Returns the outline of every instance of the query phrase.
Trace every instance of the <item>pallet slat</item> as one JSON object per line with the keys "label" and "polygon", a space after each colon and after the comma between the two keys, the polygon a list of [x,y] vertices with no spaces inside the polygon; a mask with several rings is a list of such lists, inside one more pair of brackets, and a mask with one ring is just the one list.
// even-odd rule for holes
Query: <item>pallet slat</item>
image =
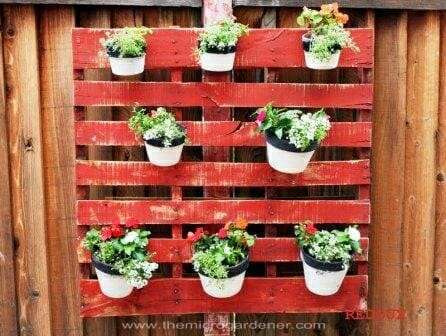
{"label": "pallet slat", "polygon": [[[265,146],[264,136],[256,131],[256,124],[252,122],[222,121],[214,122],[210,121],[204,122],[192,122],[190,121],[181,123],[186,127],[191,146]],[[75,125],[75,137],[76,145],[119,146],[139,146],[144,143],[140,138],[135,136],[133,132],[129,129],[127,122],[111,121],[78,121]],[[333,122],[332,127],[327,138],[323,141],[322,146],[339,147],[358,147],[362,148],[371,146],[371,136],[372,124],[369,122]]]}
{"label": "pallet slat", "polygon": [[361,109],[368,110],[372,108],[373,94],[373,84],[312,84],[278,83],[192,82],[185,83],[165,82],[122,82],[100,81],[74,81],[74,104],[78,106],[132,106],[136,104],[146,106],[191,107],[195,106],[210,107],[261,107],[270,102],[279,107],[338,108]]}
{"label": "pallet slat", "polygon": [[82,303],[81,314],[85,317],[169,314],[207,313],[211,312],[216,313],[295,313],[337,312],[362,310],[366,308],[367,276],[363,275],[355,276],[347,276],[337,294],[330,296],[318,296],[309,292],[306,288],[302,277],[286,278],[247,278],[240,293],[232,298],[222,299],[214,299],[204,293],[198,279],[151,279],[149,285],[140,290],[135,290],[132,295],[122,300],[110,299],[101,294],[97,280],[81,280]]}
{"label": "pallet slat", "polygon": [[370,205],[368,201],[358,200],[191,200],[179,201],[161,200],[127,201],[79,200],[77,204],[77,225],[102,225],[116,223],[124,223],[131,218],[142,224],[220,224],[240,218],[244,218],[251,223],[272,223],[276,224],[293,223],[309,219],[316,223],[335,223],[344,224],[351,223],[366,224],[370,222]]}
{"label": "pallet slat", "polygon": [[[294,238],[257,238],[255,245],[251,248],[250,255],[250,261],[255,262],[295,262],[300,260],[300,256]],[[190,243],[184,239],[151,238],[149,242],[148,250],[154,254],[154,261],[160,263],[189,263],[192,256]],[[369,243],[368,238],[361,238],[361,246],[364,252],[360,255],[356,255],[354,260],[358,262],[363,262],[368,260],[368,247]],[[78,259],[80,263],[91,263],[91,258],[90,253],[86,251],[80,246],[78,246]]]}
{"label": "pallet slat", "polygon": [[[250,34],[240,40],[237,49],[235,66],[239,68],[261,68],[265,67],[280,68],[305,67],[304,63],[301,39],[302,34],[307,31],[304,29],[251,29]],[[166,29],[154,29],[154,34],[147,37],[149,49],[146,60],[146,67],[154,69],[163,68],[197,68],[198,65],[194,50],[197,45],[197,37],[201,29],[184,29],[168,28]],[[75,69],[101,68],[109,67],[107,59],[97,53],[101,50],[100,39],[104,37],[107,30],[102,29],[76,28],[73,32],[73,65]],[[371,68],[373,64],[373,29],[356,28],[351,30],[353,38],[362,49],[357,53],[347,50],[343,51],[340,61],[340,67],[354,67]]]}
{"label": "pallet slat", "polygon": [[76,164],[76,185],[108,185],[112,186],[131,185],[156,185],[179,186],[216,186],[220,187],[241,186],[251,187],[258,186],[272,186],[281,187],[324,185],[361,185],[370,183],[369,160],[311,162],[304,172],[297,174],[286,174],[278,172],[271,168],[268,163],[237,163],[215,162],[181,162],[175,166],[160,168],[148,162],[106,161],[88,161],[78,160]]}

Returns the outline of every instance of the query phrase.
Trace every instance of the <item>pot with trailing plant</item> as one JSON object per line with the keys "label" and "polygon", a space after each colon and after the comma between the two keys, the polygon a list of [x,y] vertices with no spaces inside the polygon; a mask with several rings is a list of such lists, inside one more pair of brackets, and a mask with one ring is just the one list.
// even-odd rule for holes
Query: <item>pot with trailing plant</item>
{"label": "pot with trailing plant", "polygon": [[185,128],[176,121],[174,115],[161,106],[148,114],[144,108],[134,108],[133,114],[129,120],[129,126],[138,136],[142,136],[145,143],[146,151],[150,162],[157,166],[165,167],[177,164],[180,160],[184,144],[187,140]]}
{"label": "pot with trailing plant", "polygon": [[198,48],[199,62],[203,70],[215,72],[221,72],[230,71],[233,69],[237,44],[239,38],[248,33],[248,27],[242,24],[234,22],[234,19],[225,19],[213,25],[206,27],[203,33],[200,34],[198,42]]}
{"label": "pot with trailing plant", "polygon": [[322,5],[320,10],[314,10],[304,7],[302,13],[297,19],[297,24],[303,27],[310,28],[310,31],[302,36],[303,47],[306,66],[311,69],[322,70],[335,69],[338,65],[340,56],[342,49],[349,48],[355,51],[359,51],[359,49],[352,40],[350,32],[344,29],[344,25],[349,19],[348,15],[338,12],[338,3]]}
{"label": "pot with trailing plant", "polygon": [[83,246],[92,253],[92,263],[95,268],[99,283],[100,288],[103,294],[112,298],[123,298],[131,294],[134,288],[141,288],[147,285],[149,280],[152,276],[152,272],[158,268],[158,264],[151,262],[152,255],[147,251],[148,239],[150,232],[146,230],[137,228],[130,223],[127,228],[123,229],[118,225],[106,226],[101,229],[92,228],[87,233],[83,241]]}
{"label": "pot with trailing plant", "polygon": [[268,164],[273,168],[280,172],[292,174],[299,173],[305,170],[310,160],[321,141],[325,138],[330,127],[329,118],[322,109],[314,113],[304,113],[299,110],[290,110],[274,108],[271,103],[256,111],[258,130],[264,133],[266,138]]}
{"label": "pot with trailing plant", "polygon": [[121,76],[129,76],[139,74],[144,71],[145,59],[147,47],[145,36],[152,33],[151,29],[144,27],[127,27],[107,34],[106,38],[101,40],[101,43],[105,51],[108,56],[111,68],[113,74]]}
{"label": "pot with trailing plant", "polygon": [[335,294],[340,288],[351,263],[354,253],[361,253],[360,242],[360,233],[355,226],[351,226],[343,230],[336,230],[328,231],[324,230],[318,231],[311,221],[307,221],[295,226],[295,230],[296,240],[300,248],[300,253],[303,264],[305,283],[308,290],[316,295],[327,296]]}
{"label": "pot with trailing plant", "polygon": [[249,265],[249,248],[253,246],[256,239],[245,230],[248,224],[245,220],[238,220],[235,222],[228,223],[216,234],[210,235],[199,228],[194,233],[188,232],[188,239],[193,245],[193,255],[192,260],[194,268],[198,273],[204,292],[213,297],[218,298],[226,298],[231,297],[239,293],[243,285],[246,271]]}

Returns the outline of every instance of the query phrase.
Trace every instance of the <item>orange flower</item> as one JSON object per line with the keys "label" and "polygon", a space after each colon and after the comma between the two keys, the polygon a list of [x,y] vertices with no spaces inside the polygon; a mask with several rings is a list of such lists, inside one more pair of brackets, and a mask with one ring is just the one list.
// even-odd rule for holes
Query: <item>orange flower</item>
{"label": "orange flower", "polygon": [[234,227],[238,229],[245,230],[248,225],[248,222],[244,219],[237,219],[234,224]]}
{"label": "orange flower", "polygon": [[349,16],[346,14],[344,14],[339,12],[335,14],[335,18],[337,22],[338,23],[343,25],[347,23],[349,19]]}
{"label": "orange flower", "polygon": [[334,2],[336,3],[328,4],[321,5],[321,8],[320,13],[323,15],[329,15],[333,13],[338,13],[338,9],[339,7],[338,3]]}

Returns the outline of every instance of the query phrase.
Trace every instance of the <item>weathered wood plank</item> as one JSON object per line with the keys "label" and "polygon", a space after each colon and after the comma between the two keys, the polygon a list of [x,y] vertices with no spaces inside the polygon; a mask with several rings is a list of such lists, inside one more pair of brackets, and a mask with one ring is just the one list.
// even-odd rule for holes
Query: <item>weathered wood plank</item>
{"label": "weathered wood plank", "polygon": [[[373,114],[374,128],[373,132],[372,173],[373,180],[372,189],[372,213],[373,223],[370,227],[371,247],[370,256],[372,267],[370,282],[370,307],[377,309],[389,309],[401,307],[401,285],[389,287],[389,283],[401,284],[402,280],[402,227],[404,211],[404,204],[405,164],[406,80],[407,52],[407,13],[391,14],[387,11],[376,15],[375,97]],[[375,336],[385,335],[394,336],[401,336],[401,320],[371,320],[371,333]]]}
{"label": "weathered wood plank", "polygon": [[[223,121],[215,122],[211,121],[201,122],[194,122],[186,121],[181,123],[187,130],[189,141],[186,145],[199,146],[265,146],[265,140],[263,135],[256,131],[257,125],[253,122]],[[93,121],[79,121],[75,123],[75,140],[77,145],[100,146],[139,146],[143,145],[142,139],[136,136],[129,128],[127,122]],[[333,122],[328,137],[324,139],[321,146],[338,147],[371,147],[371,136],[372,124],[369,122]]]}
{"label": "weathered wood plank", "polygon": [[268,163],[236,163],[214,162],[182,162],[174,166],[161,168],[155,166],[148,162],[102,161],[88,161],[78,160],[76,167],[76,185],[110,185],[123,186],[146,185],[189,186],[198,186],[221,187],[241,186],[252,187],[256,186],[285,187],[323,185],[366,185],[370,184],[369,160],[333,161],[317,161],[311,162],[305,171],[300,174],[283,174],[272,169]]}
{"label": "weathered wood plank", "polygon": [[270,102],[279,107],[299,107],[318,108],[322,107],[331,108],[372,109],[373,85],[369,84],[306,84],[272,83],[241,83],[205,82],[201,83],[137,82],[115,82],[75,81],[75,106],[130,106],[136,104],[151,106],[185,107],[192,106],[215,107],[261,107]]}
{"label": "weathered wood plank", "polygon": [[57,5],[88,5],[121,6],[144,6],[167,7],[202,7],[202,0],[0,0],[0,3],[4,3],[29,4],[35,4],[48,5],[52,4]]}
{"label": "weathered wood plank", "polygon": [[437,144],[437,163],[436,172],[437,176],[436,205],[435,258],[434,273],[433,281],[434,285],[433,325],[433,336],[441,336],[446,334],[446,252],[445,248],[446,244],[446,149],[446,56],[446,12],[441,13],[441,30],[440,39],[441,43],[440,58],[441,59],[439,76],[440,80],[439,110],[438,121]]}
{"label": "weathered wood plank", "polygon": [[438,121],[439,65],[439,30],[439,12],[434,12],[409,13],[408,32],[407,78],[407,102],[405,150],[405,177],[402,260],[403,270],[402,293],[402,304],[407,313],[407,318],[402,321],[402,334],[425,335],[432,335],[433,272],[434,256],[435,209],[435,192],[436,146],[435,139]]}
{"label": "weathered wood plank", "polygon": [[[442,10],[446,9],[446,3],[442,0],[425,0],[421,1],[417,0],[407,0],[403,1],[399,0],[339,0],[338,2],[341,7],[348,8],[392,9],[406,9],[429,10]],[[274,7],[301,7],[305,6],[310,7],[318,7],[327,1],[313,0],[233,0],[233,6],[251,6]]]}
{"label": "weathered wood plank", "polygon": [[293,223],[309,219],[316,223],[335,223],[344,224],[351,223],[366,224],[370,222],[370,205],[368,201],[346,200],[223,200],[172,201],[168,200],[119,201],[78,200],[77,205],[77,225],[105,225],[117,222],[124,223],[129,219],[134,219],[142,224],[221,224],[241,218],[245,218],[248,222],[262,224],[269,223],[276,224]]}
{"label": "weathered wood plank", "polygon": [[[298,68],[305,67],[304,57],[302,48],[301,37],[306,31],[305,29],[251,29],[249,35],[240,39],[237,48],[235,68],[259,68],[263,67],[280,68]],[[145,66],[150,69],[169,68],[195,68],[199,67],[194,51],[197,45],[197,37],[202,30],[198,29],[170,28],[155,28],[153,34],[147,37],[147,42],[149,46],[149,52],[147,53]],[[109,67],[108,59],[98,53],[101,49],[100,41],[108,30],[100,29],[75,28],[73,32],[73,46],[74,68],[100,68]],[[353,38],[361,50],[357,53],[346,49],[341,53],[340,67],[358,67],[371,68],[373,64],[373,30],[361,28],[351,30]]]}
{"label": "weathered wood plank", "polygon": [[[0,310],[0,329],[4,332],[5,336],[14,336],[18,334],[17,308],[15,283],[14,262],[14,237],[12,223],[12,214],[10,184],[9,157],[9,145],[8,130],[6,110],[5,84],[3,54],[0,54],[0,179],[2,182],[2,187],[0,193],[0,295],[1,299]],[[0,49],[3,53],[3,32],[0,32]]]}
{"label": "weathered wood plank", "polygon": [[59,309],[51,309],[51,314],[53,333],[66,334],[82,333],[82,322],[78,314],[79,296],[77,280],[78,272],[78,266],[71,253],[75,247],[75,227],[71,224],[74,213],[75,192],[74,187],[74,164],[75,154],[73,148],[74,143],[73,84],[73,80],[70,32],[75,22],[73,7],[42,7],[39,23],[39,48],[40,56],[42,116],[42,129],[45,193],[45,224],[49,245],[49,262],[48,273],[50,278],[51,306]]}
{"label": "weathered wood plank", "polygon": [[[250,261],[255,262],[263,262],[267,261],[274,262],[296,262],[301,260],[299,252],[294,238],[258,238],[255,244],[250,251]],[[151,238],[149,242],[148,250],[154,254],[154,261],[160,263],[190,263],[192,255],[191,243],[184,239],[169,239]],[[360,255],[355,255],[355,261],[360,262],[365,262],[368,258],[368,237],[361,239],[361,246],[364,252]],[[91,255],[80,246],[78,248],[78,259],[80,263],[91,263]]]}
{"label": "weathered wood plank", "polygon": [[273,313],[287,313],[336,312],[360,310],[365,308],[365,299],[364,294],[367,287],[367,275],[347,276],[337,294],[330,296],[317,296],[306,290],[303,277],[287,278],[247,278],[241,292],[235,297],[224,299],[214,299],[204,294],[199,279],[151,279],[149,285],[135,292],[124,300],[116,300],[108,298],[101,294],[97,280],[81,280],[81,289],[83,296],[83,307],[81,313],[84,317],[93,316],[112,316],[121,315],[205,313],[213,312],[218,313],[254,313],[258,312]]}
{"label": "weathered wood plank", "polygon": [[[6,104],[8,128],[11,202],[12,206],[12,222],[16,249],[14,253],[15,281],[4,284],[10,288],[15,285],[17,296],[17,314],[19,321],[18,327],[20,334],[32,334],[38,336],[52,335],[47,254],[48,250],[45,226],[45,207],[44,196],[41,130],[41,121],[39,91],[40,87],[39,81],[37,45],[36,14],[33,6],[3,6],[4,30],[3,50],[5,77],[7,85]],[[11,331],[9,335],[17,335]]]}

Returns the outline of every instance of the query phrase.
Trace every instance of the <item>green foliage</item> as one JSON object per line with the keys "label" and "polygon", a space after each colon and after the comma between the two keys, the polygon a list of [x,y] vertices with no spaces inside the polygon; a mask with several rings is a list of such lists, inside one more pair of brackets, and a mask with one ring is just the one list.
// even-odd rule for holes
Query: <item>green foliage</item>
{"label": "green foliage", "polygon": [[297,24],[303,27],[308,27],[311,29],[310,38],[310,46],[309,50],[319,61],[325,61],[330,58],[332,54],[344,48],[350,48],[355,51],[360,51],[353,41],[349,32],[342,27],[348,20],[348,15],[339,12],[337,3],[334,4],[322,5],[320,11],[304,8],[301,14],[297,19]]}
{"label": "green foliage", "polygon": [[329,118],[322,109],[314,113],[304,113],[299,110],[290,110],[274,108],[271,103],[256,111],[257,118],[256,122],[258,126],[259,131],[264,132],[268,131],[273,132],[280,139],[286,140],[302,151],[307,150],[315,141],[319,143],[325,138],[330,127]]}
{"label": "green foliage", "polygon": [[194,244],[193,265],[195,270],[202,273],[211,278],[218,279],[224,279],[228,277],[228,268],[239,264],[248,257],[250,247],[254,245],[256,237],[251,235],[244,229],[237,228],[236,224],[228,224],[220,230],[218,234],[210,235],[202,232],[197,238],[197,231],[194,236],[198,239]]}
{"label": "green foliage", "polygon": [[137,135],[142,136],[145,140],[156,139],[162,141],[163,145],[166,147],[170,146],[175,139],[186,139],[186,131],[181,125],[176,122],[175,117],[164,108],[160,107],[155,111],[151,111],[150,115],[146,113],[146,110],[142,108],[134,108],[133,114],[129,120],[129,126]]}
{"label": "green foliage", "polygon": [[100,231],[94,228],[88,231],[83,241],[83,246],[94,254],[97,259],[109,265],[115,270],[125,277],[127,282],[134,287],[141,288],[148,284],[148,279],[152,277],[152,272],[158,268],[158,264],[150,262],[152,256],[147,252],[148,239],[150,231],[139,229],[128,230],[124,231],[118,227],[105,227]]}
{"label": "green foliage", "polygon": [[360,243],[359,245],[360,234],[356,227],[351,226],[343,230],[336,230],[328,231],[324,230],[318,231],[314,228],[313,223],[307,222],[295,226],[295,230],[296,240],[301,248],[303,248],[311,255],[321,262],[342,262],[347,264],[351,261],[353,253],[361,253]]}
{"label": "green foliage", "polygon": [[152,33],[151,29],[144,27],[133,27],[131,28],[127,27],[117,31],[113,33],[108,33],[106,39],[101,41],[104,48],[108,55],[112,57],[127,58],[139,57],[143,55],[146,51],[147,46],[146,43],[145,36]]}
{"label": "green foliage", "polygon": [[211,52],[216,53],[222,53],[234,50],[239,38],[244,35],[248,34],[248,26],[236,22],[232,19],[225,19],[218,23],[205,28],[204,32],[199,35],[199,45],[198,49],[199,53]]}

